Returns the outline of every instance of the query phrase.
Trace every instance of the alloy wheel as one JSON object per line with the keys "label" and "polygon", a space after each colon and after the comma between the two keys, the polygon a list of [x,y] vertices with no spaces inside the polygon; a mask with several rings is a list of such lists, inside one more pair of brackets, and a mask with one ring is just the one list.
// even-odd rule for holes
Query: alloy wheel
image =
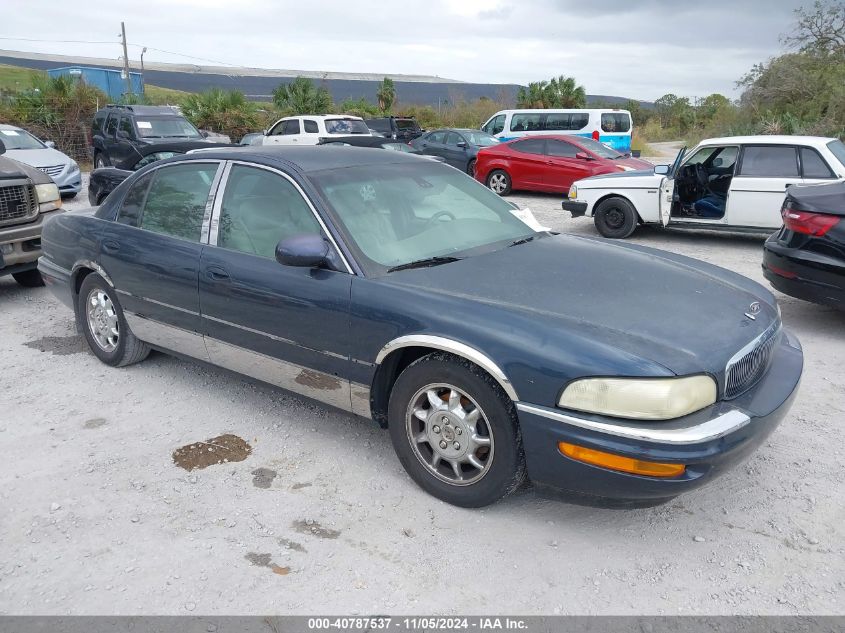
{"label": "alloy wheel", "polygon": [[507,180],[504,174],[499,173],[497,174],[493,174],[489,179],[489,186],[494,192],[498,194],[502,194],[507,188]]}
{"label": "alloy wheel", "polygon": [[116,349],[119,343],[119,328],[118,317],[113,303],[107,294],[99,288],[94,288],[88,295],[86,303],[87,322],[90,333],[97,344],[104,352],[111,353]]}

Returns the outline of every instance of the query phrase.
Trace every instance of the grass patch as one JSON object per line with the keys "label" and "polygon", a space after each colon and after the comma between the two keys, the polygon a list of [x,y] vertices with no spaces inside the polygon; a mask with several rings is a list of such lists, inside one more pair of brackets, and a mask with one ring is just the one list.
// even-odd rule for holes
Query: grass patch
{"label": "grass patch", "polygon": [[186,97],[191,93],[179,90],[160,87],[150,84],[145,84],[145,95],[148,102],[152,105],[177,105]]}
{"label": "grass patch", "polygon": [[35,79],[46,76],[46,72],[31,69],[0,64],[0,90],[12,92],[16,92],[26,90],[33,87]]}

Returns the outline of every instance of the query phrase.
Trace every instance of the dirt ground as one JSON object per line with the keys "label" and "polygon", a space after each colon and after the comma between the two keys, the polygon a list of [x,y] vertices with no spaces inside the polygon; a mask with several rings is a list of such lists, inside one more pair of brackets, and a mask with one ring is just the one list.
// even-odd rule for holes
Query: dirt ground
{"label": "dirt ground", "polygon": [[[586,508],[540,497],[529,489],[485,510],[462,510],[434,500],[416,487],[400,468],[386,433],[367,422],[265,386],[159,354],[129,369],[112,369],[96,361],[75,332],[71,313],[44,289],[26,290],[6,278],[0,279],[0,554],[0,614],[305,614],[310,613],[571,614],[845,614],[845,450],[845,314],[779,295],[785,324],[800,337],[806,356],[805,378],[791,415],[749,461],[712,485],[657,508],[630,510]],[[631,240],[707,260],[761,281],[761,238],[639,229]],[[556,230],[594,236],[592,221],[564,216],[558,195],[514,195],[514,199]],[[244,448],[235,460],[208,459],[187,471],[174,463],[174,452],[207,442],[217,446],[221,437]],[[665,314],[665,328],[673,327],[672,313]]]}

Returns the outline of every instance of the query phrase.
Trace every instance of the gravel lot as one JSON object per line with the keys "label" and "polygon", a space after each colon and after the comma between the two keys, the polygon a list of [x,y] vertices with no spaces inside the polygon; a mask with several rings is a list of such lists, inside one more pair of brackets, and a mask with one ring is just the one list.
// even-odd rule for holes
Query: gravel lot
{"label": "gravel lot", "polygon": [[[0,441],[5,465],[0,472],[0,614],[23,614],[514,613],[527,614],[845,614],[845,540],[843,424],[845,420],[845,314],[781,296],[784,321],[801,339],[807,356],[804,382],[792,413],[751,460],[714,484],[660,507],[634,510],[595,509],[544,499],[528,489],[485,511],[462,510],[440,503],[419,490],[404,473],[392,451],[388,435],[366,422],[265,386],[159,354],[129,369],[109,369],[86,351],[69,312],[44,289],[28,290],[0,277]],[[631,241],[690,255],[726,267],[761,281],[761,238],[638,229]],[[244,461],[218,464],[188,473],[173,463],[178,448],[226,434],[245,440],[251,448]],[[557,196],[523,195],[511,197],[556,230],[594,236],[591,220],[564,217]],[[85,192],[69,207],[84,207]],[[666,314],[665,328],[673,327],[672,314]]]}

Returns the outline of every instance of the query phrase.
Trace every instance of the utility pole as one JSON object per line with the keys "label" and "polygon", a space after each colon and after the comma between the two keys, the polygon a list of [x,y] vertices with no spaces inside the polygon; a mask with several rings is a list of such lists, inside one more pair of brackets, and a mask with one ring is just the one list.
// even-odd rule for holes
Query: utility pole
{"label": "utility pole", "polygon": [[127,47],[126,35],[124,22],[121,22],[121,31],[123,50],[124,69],[127,91],[126,93],[130,98],[132,94],[132,85],[129,67],[129,61]]}

